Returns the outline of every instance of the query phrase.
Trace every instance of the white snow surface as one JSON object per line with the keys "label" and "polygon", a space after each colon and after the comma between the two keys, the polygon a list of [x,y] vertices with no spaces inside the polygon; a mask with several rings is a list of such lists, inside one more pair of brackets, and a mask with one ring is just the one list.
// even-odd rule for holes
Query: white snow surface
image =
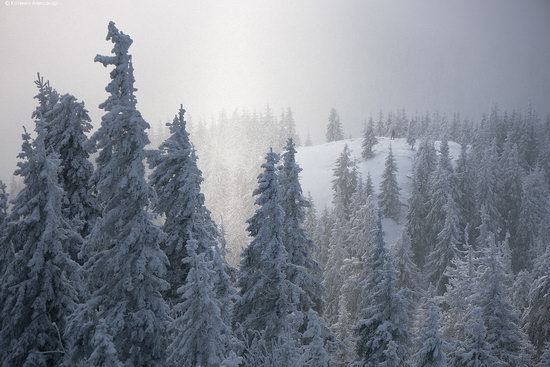
{"label": "white snow surface", "polygon": [[[378,193],[387,154],[391,145],[398,170],[397,177],[400,190],[400,199],[403,204],[401,219],[398,223],[388,218],[383,218],[384,237],[387,244],[392,246],[400,236],[402,226],[405,220],[408,200],[410,196],[410,186],[413,162],[416,150],[412,150],[404,138],[392,140],[386,137],[378,137],[378,143],[373,147],[374,157],[365,161],[361,156],[362,146],[361,148],[362,138],[357,138],[344,140],[306,147],[299,147],[296,159],[303,170],[301,174],[301,183],[304,194],[311,193],[313,200],[319,215],[325,207],[332,207],[332,193],[333,167],[338,157],[346,144],[351,150],[352,157],[358,161],[358,170],[365,181],[368,173],[370,173],[376,193]],[[451,159],[456,160],[460,153],[460,145],[454,142],[449,142]],[[439,142],[435,142],[436,150],[439,146]]]}

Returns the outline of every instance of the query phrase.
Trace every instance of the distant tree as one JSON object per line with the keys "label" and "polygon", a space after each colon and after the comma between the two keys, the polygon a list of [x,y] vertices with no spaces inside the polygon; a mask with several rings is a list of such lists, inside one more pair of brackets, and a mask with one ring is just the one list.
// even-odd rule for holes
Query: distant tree
{"label": "distant tree", "polygon": [[372,150],[374,146],[378,143],[378,141],[375,135],[374,128],[374,122],[371,117],[369,120],[368,126],[366,126],[364,131],[362,145],[363,150],[362,151],[362,156],[365,160],[370,158],[374,155]]}
{"label": "distant tree", "polygon": [[407,219],[407,226],[411,239],[415,262],[420,266],[424,265],[425,259],[428,253],[428,249],[431,244],[429,236],[430,230],[429,225],[426,219],[430,209],[429,204],[431,197],[431,192],[429,183],[429,179],[436,167],[436,153],[432,141],[422,140],[416,153],[413,168],[411,187],[411,196],[409,200]]}
{"label": "distant tree", "polygon": [[340,123],[340,118],[336,110],[333,107],[330,112],[326,135],[327,142],[339,141],[344,139],[344,134],[341,122]]}
{"label": "distant tree", "polygon": [[401,203],[399,199],[399,193],[400,189],[397,182],[397,177],[396,175],[398,171],[391,147],[391,145],[385,162],[385,168],[380,186],[380,206],[384,214],[384,215],[397,221],[399,220],[401,211]]}
{"label": "distant tree", "polygon": [[318,225],[317,225],[314,238],[316,243],[319,248],[317,255],[315,257],[324,273],[326,269],[330,251],[330,243],[331,235],[334,224],[334,218],[329,211],[327,207],[325,207],[319,219]]}
{"label": "distant tree", "polygon": [[416,121],[417,120],[411,119],[408,124],[406,140],[408,145],[414,150],[417,138],[418,138],[417,125]]}
{"label": "distant tree", "polygon": [[332,181],[333,195],[333,205],[338,202],[342,203],[343,213],[346,217],[349,217],[350,213],[351,198],[356,189],[358,177],[357,172],[357,166],[355,161],[351,156],[351,151],[346,143],[343,151],[339,156],[336,162],[333,170],[334,178]]}
{"label": "distant tree", "polygon": [[424,301],[425,303],[422,311],[420,328],[418,338],[420,345],[418,350],[414,356],[412,366],[417,367],[447,367],[447,360],[445,351],[446,347],[446,344],[439,332],[440,312],[439,307],[434,299],[430,297]]}

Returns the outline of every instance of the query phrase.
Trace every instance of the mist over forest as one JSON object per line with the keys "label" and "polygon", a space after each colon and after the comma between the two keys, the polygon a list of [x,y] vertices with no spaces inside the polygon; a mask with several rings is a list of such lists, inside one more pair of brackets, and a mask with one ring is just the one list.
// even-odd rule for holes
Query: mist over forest
{"label": "mist over forest", "polygon": [[0,366],[377,367],[550,367],[550,73],[550,4],[544,1],[326,1],[187,1],[176,3],[8,1],[0,9],[0,41],[4,51],[0,100],[2,119],[0,174]]}

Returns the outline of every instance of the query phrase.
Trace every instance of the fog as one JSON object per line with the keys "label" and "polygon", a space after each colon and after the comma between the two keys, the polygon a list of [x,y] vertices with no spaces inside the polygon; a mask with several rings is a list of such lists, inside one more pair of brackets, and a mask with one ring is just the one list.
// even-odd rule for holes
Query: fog
{"label": "fog", "polygon": [[411,113],[433,110],[449,113],[457,112],[475,119],[496,104],[502,109],[524,109],[530,102],[542,116],[550,111],[550,1],[327,1],[311,0],[289,1],[98,1],[91,1],[58,1],[51,5],[10,1],[0,3],[0,42],[2,53],[0,100],[0,177],[7,182],[15,167],[22,125],[32,127],[31,114],[35,105],[33,98],[36,92],[33,82],[38,71],[61,93],[70,93],[85,101],[95,126],[100,122],[101,112],[97,107],[106,95],[104,88],[109,79],[108,70],[93,61],[95,54],[108,54],[112,45],[104,40],[108,21],[113,19],[118,27],[134,39],[132,48],[139,110],[151,124],[159,124],[172,116],[182,102],[194,118],[215,116],[223,107],[230,111],[236,107],[262,108],[269,103],[275,112],[288,106],[292,107],[301,134],[311,133],[314,142],[322,141],[329,111],[332,106],[339,110],[347,135],[358,135],[365,119],[382,109],[405,108]]}

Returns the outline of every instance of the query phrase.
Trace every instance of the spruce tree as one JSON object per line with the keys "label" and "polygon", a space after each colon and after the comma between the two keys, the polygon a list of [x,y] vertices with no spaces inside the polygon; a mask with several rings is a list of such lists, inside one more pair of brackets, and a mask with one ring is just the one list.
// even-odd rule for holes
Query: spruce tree
{"label": "spruce tree", "polygon": [[160,145],[159,150],[149,157],[150,166],[153,170],[150,176],[150,182],[156,193],[157,199],[154,205],[155,212],[166,217],[162,229],[167,236],[162,245],[170,263],[166,278],[170,284],[170,288],[166,295],[167,300],[171,305],[178,301],[177,290],[185,283],[190,263],[182,263],[183,259],[187,258],[186,245],[192,235],[198,242],[197,254],[206,253],[207,258],[212,261],[216,268],[217,278],[213,279],[224,310],[225,321],[229,322],[229,313],[230,299],[233,295],[234,291],[229,283],[225,265],[220,253],[220,234],[208,211],[205,206],[205,198],[201,191],[202,174],[197,165],[197,158],[194,148],[189,139],[189,134],[186,129],[185,111],[182,105],[172,122],[167,124],[171,135]]}
{"label": "spruce tree", "polygon": [[413,357],[413,362],[410,366],[417,367],[447,367],[447,360],[445,350],[447,345],[440,334],[440,310],[435,300],[430,295],[429,298],[425,301],[425,305],[422,311],[420,328],[418,337],[420,344],[417,352]]}
{"label": "spruce tree", "polygon": [[329,367],[329,356],[325,346],[325,340],[327,332],[326,328],[318,315],[314,310],[310,309],[307,316],[308,322],[307,327],[302,337],[306,340],[306,347],[303,359],[303,367]]}
{"label": "spruce tree", "polygon": [[91,184],[91,179],[94,169],[92,163],[88,160],[89,156],[88,139],[86,135],[92,128],[91,121],[83,102],[78,102],[76,98],[69,94],[64,94],[59,100],[45,115],[47,121],[45,141],[46,148],[58,154],[61,160],[60,183],[65,192],[65,197],[63,208],[66,216],[72,220],[82,237],[86,237],[89,233],[99,215],[99,210]]}
{"label": "spruce tree", "polygon": [[279,180],[280,188],[281,206],[284,213],[283,220],[283,230],[282,239],[288,255],[288,262],[293,265],[288,269],[287,279],[303,291],[299,299],[293,301],[299,311],[306,313],[312,308],[317,311],[321,311],[323,291],[320,279],[321,270],[318,263],[312,257],[314,245],[304,228],[304,224],[306,211],[310,204],[303,196],[301,185],[299,181],[299,175],[302,170],[295,159],[296,150],[294,141],[291,137],[287,142],[282,155],[283,164],[280,168]]}
{"label": "spruce tree", "polygon": [[545,346],[550,340],[550,317],[548,317],[550,308],[550,276],[547,275],[550,274],[550,246],[547,246],[546,250],[543,254],[536,262],[533,271],[533,276],[534,280],[530,286],[529,295],[529,303],[527,308],[524,312],[523,318],[524,328],[528,335],[532,344],[535,348],[535,353],[536,357],[541,355]]}
{"label": "spruce tree", "polygon": [[432,243],[429,238],[430,228],[426,218],[430,209],[429,204],[431,197],[431,192],[429,183],[429,179],[436,166],[436,156],[435,149],[432,142],[424,139],[420,144],[416,154],[413,169],[411,188],[411,196],[409,200],[407,219],[407,226],[411,239],[412,247],[416,264],[420,267],[424,265],[429,248]]}
{"label": "spruce tree", "polygon": [[333,198],[333,203],[336,207],[338,201],[343,205],[343,214],[347,220],[348,217],[349,219],[351,202],[351,198],[356,189],[358,179],[356,162],[353,158],[352,160],[351,151],[346,143],[343,151],[340,155],[335,163],[335,166],[333,170],[334,179],[332,180]]}
{"label": "spruce tree", "polygon": [[326,138],[327,142],[339,141],[344,139],[344,134],[341,122],[340,121],[340,117],[337,112],[333,107],[330,112],[329,118],[329,122],[326,133]]}
{"label": "spruce tree", "polygon": [[23,135],[22,152],[17,156],[21,159],[15,174],[24,178],[24,186],[13,202],[13,210],[6,220],[7,241],[15,252],[10,259],[0,284],[0,361],[3,366],[51,366],[60,364],[63,357],[68,339],[63,335],[68,317],[73,312],[78,301],[79,284],[75,284],[79,270],[78,264],[73,261],[65,251],[73,239],[78,238],[78,234],[62,214],[61,210],[64,193],[59,184],[60,160],[56,154],[46,152],[44,141],[45,132],[43,128],[42,114],[37,114],[37,138],[31,142],[30,134],[25,131]]}
{"label": "spruce tree", "polygon": [[283,235],[283,211],[280,204],[280,189],[276,166],[279,158],[277,154],[271,151],[266,156],[266,161],[262,165],[263,171],[258,177],[258,187],[255,191],[257,209],[253,217],[248,220],[248,231],[253,240],[242,252],[237,284],[240,289],[240,297],[234,307],[234,322],[240,325],[249,333],[255,331],[261,332],[265,331],[265,340],[269,347],[288,327],[288,315],[296,309],[291,302],[292,296],[299,295],[302,291],[288,280],[286,275],[289,267],[288,254],[282,241]]}
{"label": "spruce tree", "polygon": [[495,356],[506,366],[526,367],[532,365],[531,356],[532,348],[527,337],[521,328],[519,322],[519,314],[511,300],[510,275],[505,263],[504,255],[495,242],[494,235],[490,234],[488,238],[488,242],[483,250],[478,285],[478,298],[487,332],[486,339],[493,347]]}
{"label": "spruce tree", "polygon": [[401,203],[399,199],[399,193],[400,189],[397,182],[397,177],[396,175],[398,171],[391,147],[391,145],[385,162],[385,168],[380,186],[380,206],[385,216],[393,219],[397,222],[399,220],[401,211]]}
{"label": "spruce tree", "polygon": [[476,367],[502,367],[506,366],[495,355],[491,344],[486,341],[487,328],[485,327],[482,315],[482,310],[478,307],[471,306],[469,310],[465,322],[465,337],[449,355],[450,365],[457,367],[461,366]]}
{"label": "spruce tree", "polygon": [[188,256],[184,261],[188,264],[189,269],[186,281],[178,290],[181,302],[174,306],[176,316],[173,325],[173,339],[167,350],[167,366],[187,366],[192,367],[197,366],[212,367],[219,366],[229,355],[228,325],[226,325],[222,317],[222,306],[217,296],[214,285],[216,281],[217,274],[213,269],[214,264],[207,256],[207,252],[197,253],[199,247],[198,242],[191,234],[187,241],[186,248]]}
{"label": "spruce tree", "polygon": [[456,256],[459,250],[461,233],[460,233],[458,208],[451,192],[448,192],[446,201],[443,208],[445,213],[443,227],[437,235],[435,245],[432,251],[428,254],[427,267],[431,282],[435,285],[437,294],[442,295],[445,291],[448,280],[445,271],[451,264],[452,259]]}
{"label": "spruce tree", "polygon": [[160,293],[169,288],[164,278],[168,261],[165,254],[159,247],[164,237],[160,229],[153,224],[147,211],[153,191],[146,181],[144,175],[145,146],[149,143],[145,130],[150,128],[136,108],[136,103],[132,62],[128,50],[132,42],[131,38],[117,29],[114,23],[109,22],[107,38],[114,43],[112,56],[96,56],[95,61],[107,66],[112,65],[111,80],[106,89],[110,96],[99,106],[107,112],[102,118],[101,127],[92,135],[92,140],[99,151],[94,179],[98,193],[98,200],[103,209],[102,217],[96,223],[85,244],[84,253],[90,257],[84,266],[92,296],[71,317],[68,332],[72,343],[67,363],[73,365],[89,363],[96,346],[93,336],[98,325],[95,320],[102,319],[116,349],[119,362],[131,366],[164,366],[167,340],[166,330],[170,319],[168,315],[169,309]]}
{"label": "spruce tree", "polygon": [[377,227],[373,229],[376,240],[372,249],[369,253],[366,266],[367,274],[362,284],[362,301],[360,313],[360,319],[353,329],[358,337],[356,346],[357,358],[356,365],[368,367],[382,365],[399,367],[407,360],[407,346],[409,335],[406,325],[408,324],[406,306],[402,293],[395,288],[396,278],[394,266],[387,253],[382,235],[380,217]]}
{"label": "spruce tree", "polygon": [[366,160],[373,156],[373,148],[378,142],[378,141],[375,135],[374,128],[374,121],[370,117],[369,122],[364,131],[362,145],[362,157]]}

